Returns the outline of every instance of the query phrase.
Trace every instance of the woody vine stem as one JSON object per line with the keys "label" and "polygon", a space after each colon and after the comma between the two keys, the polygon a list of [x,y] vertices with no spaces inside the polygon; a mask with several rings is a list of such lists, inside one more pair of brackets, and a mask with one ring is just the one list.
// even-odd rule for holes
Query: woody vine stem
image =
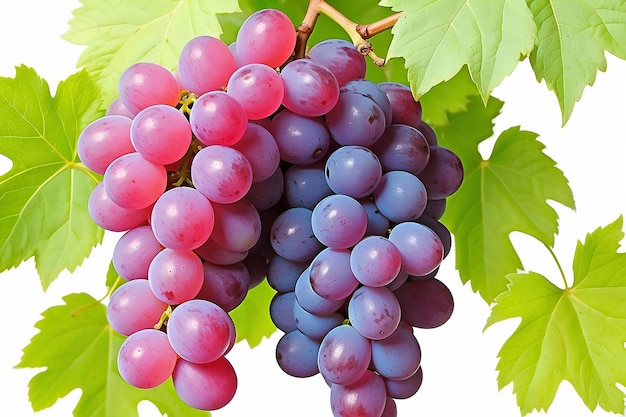
{"label": "woody vine stem", "polygon": [[385,60],[379,57],[374,53],[372,43],[368,40],[378,34],[393,27],[400,17],[401,13],[396,13],[378,21],[368,24],[357,24],[349,19],[339,11],[324,0],[310,0],[303,22],[299,26],[297,30],[297,40],[295,48],[295,59],[302,58],[306,55],[306,45],[316,23],[317,19],[321,14],[325,15],[342,27],[348,35],[358,51],[362,54],[370,57],[374,61],[376,65],[381,67],[385,64]]}

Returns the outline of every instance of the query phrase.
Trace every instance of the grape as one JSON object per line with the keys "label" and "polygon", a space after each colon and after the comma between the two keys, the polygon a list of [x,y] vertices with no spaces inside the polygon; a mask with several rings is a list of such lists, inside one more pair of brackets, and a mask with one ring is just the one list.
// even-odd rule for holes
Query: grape
{"label": "grape", "polygon": [[330,134],[323,120],[318,117],[305,117],[296,114],[287,109],[282,109],[271,121],[270,130],[274,137],[280,151],[280,155],[283,160],[290,163],[302,165],[311,164],[321,160],[326,156],[329,150],[331,141]]}
{"label": "grape", "polygon": [[303,378],[312,376],[318,374],[317,359],[320,343],[306,336],[297,329],[283,335],[278,342],[276,348],[276,359],[279,366],[284,372],[292,376]]}
{"label": "grape", "polygon": [[157,201],[152,211],[151,218],[151,225],[156,239],[166,248],[182,250],[192,250],[198,248],[206,241],[213,231],[215,220],[213,205],[202,194],[193,188],[185,187],[178,187],[166,191]]}
{"label": "grape", "polygon": [[400,252],[394,244],[386,238],[382,236],[369,236],[357,243],[350,254],[349,258],[349,262],[351,270],[358,282],[368,286],[377,287],[385,286],[395,279],[399,272],[401,267],[401,256]]}
{"label": "grape", "polygon": [[189,116],[189,120],[192,132],[201,143],[205,145],[222,145],[231,146],[241,139],[246,130],[248,122],[246,115],[245,109],[241,103],[235,98],[222,91],[210,91],[199,96],[194,103]]}
{"label": "grape", "polygon": [[132,114],[136,114],[147,107],[158,104],[164,104],[170,106],[177,106],[180,96],[178,84],[171,72],[165,68],[157,64],[148,62],[139,62],[128,67],[121,75],[119,79],[118,86],[119,97],[125,106]]}
{"label": "grape", "polygon": [[427,204],[427,192],[426,188],[419,178],[412,174],[404,171],[390,171],[382,175],[380,182],[373,194],[374,202],[382,214],[391,221],[397,223],[406,221],[415,220],[421,216]]}
{"label": "grape", "polygon": [[394,291],[397,289],[406,282],[409,278],[409,274],[405,271],[401,269],[400,270],[396,277],[388,284],[385,286],[388,288],[392,291]]}
{"label": "grape", "polygon": [[399,302],[402,309],[402,319],[415,327],[428,329],[438,327],[444,324],[450,318],[454,308],[454,303],[452,295],[446,285],[435,278],[430,278],[417,281],[411,281],[407,282],[394,292]]}
{"label": "grape", "polygon": [[356,200],[346,195],[336,194],[327,197],[320,201],[312,211],[311,220],[312,231],[317,239],[326,246],[335,249],[343,249],[351,247],[359,241],[364,235],[367,225],[367,215],[360,203]]}
{"label": "grape", "polygon": [[352,43],[342,39],[329,39],[320,42],[312,46],[308,53],[310,59],[327,67],[335,76],[340,87],[351,80],[365,77],[366,69],[366,62],[364,57],[356,48]]}
{"label": "grape", "polygon": [[294,304],[296,304],[295,292],[287,292],[285,293],[276,293],[270,302],[269,313],[272,321],[276,327],[285,333],[289,333],[297,328],[296,322],[294,316]]}
{"label": "grape", "polygon": [[384,112],[374,101],[363,95],[357,93],[346,91],[341,93],[336,105],[326,114],[326,121],[329,130],[335,141],[341,145],[358,145],[368,147],[374,144],[382,135],[385,129],[386,123]]}
{"label": "grape", "polygon": [[303,207],[312,210],[319,201],[333,193],[327,182],[324,171],[324,164],[322,160],[315,163],[306,165],[292,165],[287,168],[284,173],[284,189],[283,193],[286,204],[290,207]]}
{"label": "grape", "polygon": [[389,240],[399,249],[402,257],[402,267],[409,275],[425,275],[436,269],[440,264],[443,259],[443,244],[437,235],[429,228],[421,224],[412,222],[403,222],[393,227],[389,236]]}
{"label": "grape", "polygon": [[321,116],[329,112],[335,105],[339,98],[339,85],[333,73],[323,65],[311,60],[305,59],[300,59],[289,62],[281,71],[280,75],[283,81],[284,87],[284,95],[282,103],[285,107],[294,113],[302,116],[309,117]]}
{"label": "grape", "polygon": [[417,129],[407,125],[393,124],[386,128],[382,136],[371,148],[378,158],[384,171],[406,171],[416,175],[423,170],[428,163],[430,156],[429,144],[423,134]]}
{"label": "grape", "polygon": [[268,261],[265,255],[255,253],[250,255],[244,259],[243,263],[248,272],[250,277],[249,282],[248,288],[250,289],[255,287],[264,281],[267,274]]}
{"label": "grape", "polygon": [[238,383],[237,377],[234,369],[229,361],[225,357],[221,357],[212,362],[203,364],[195,364],[180,358],[177,362],[172,374],[172,378],[175,390],[181,400],[191,407],[201,410],[210,411],[220,409],[230,402],[235,395]]}
{"label": "grape", "polygon": [[365,79],[361,78],[359,79],[351,80],[342,87],[340,91],[343,93],[348,91],[363,95],[367,97],[373,101],[382,109],[385,116],[386,125],[392,124],[392,107],[389,99],[385,92],[375,83]]}
{"label": "grape", "polygon": [[301,307],[298,302],[294,302],[293,307],[293,315],[297,328],[305,335],[315,340],[322,340],[330,330],[342,324],[344,317],[342,314],[337,312],[324,315],[317,315],[310,313]]}
{"label": "grape", "polygon": [[396,330],[390,335],[384,339],[372,341],[371,348],[372,364],[377,373],[387,379],[396,380],[403,380],[409,378],[416,372],[420,365],[421,359],[421,350],[418,342],[413,334],[413,330],[411,326],[405,322],[401,321]]}
{"label": "grape", "polygon": [[329,331],[323,339],[320,345],[318,357],[318,366],[320,373],[327,382],[335,384],[349,385],[359,380],[365,373],[370,363],[371,357],[371,342],[349,325],[341,325]]}
{"label": "grape", "polygon": [[167,380],[173,371],[177,360],[176,354],[170,345],[166,334],[158,330],[152,329],[144,329],[130,335],[122,344],[118,353],[118,368],[121,376],[126,382],[135,387],[144,389],[151,388],[158,386]]}
{"label": "grape", "polygon": [[308,266],[308,262],[297,262],[289,260],[278,255],[275,255],[269,260],[267,272],[267,282],[272,288],[278,292],[287,292],[295,290],[295,284],[298,278]]}
{"label": "grape", "polygon": [[192,136],[189,123],[184,115],[176,108],[164,105],[154,105],[140,111],[133,120],[130,132],[132,144],[139,154],[149,161],[164,165],[171,164],[181,159],[186,153],[191,143]]}
{"label": "grape", "polygon": [[438,220],[442,217],[444,213],[446,208],[447,201],[444,197],[443,199],[428,199],[427,204],[423,212],[423,216],[428,216],[434,219]]}
{"label": "grape", "polygon": [[163,248],[156,239],[150,225],[143,225],[130,230],[123,235],[116,243],[112,255],[112,262],[117,273],[123,278],[127,280],[131,280],[141,278],[146,279],[148,276],[148,270],[150,263],[154,258]]}
{"label": "grape", "polygon": [[241,261],[231,265],[218,265],[207,262],[203,262],[203,283],[196,297],[196,298],[210,301],[216,304],[227,312],[231,311],[242,303],[247,294],[250,283],[250,275],[248,270]]}
{"label": "grape", "polygon": [[423,379],[423,372],[421,366],[412,376],[404,380],[385,380],[385,383],[388,395],[393,398],[400,399],[406,399],[412,397],[420,389]]}
{"label": "grape", "polygon": [[154,204],[161,194],[165,191],[167,184],[167,172],[163,166],[147,160],[138,153],[135,152],[123,155],[114,160],[107,168],[104,174],[103,183],[107,194],[112,201],[121,207],[129,209],[142,209]]}
{"label": "grape", "polygon": [[391,123],[396,124],[402,124],[418,128],[422,121],[422,107],[420,102],[415,100],[411,90],[408,86],[395,82],[382,82],[377,85],[387,95],[392,107],[392,119]]}
{"label": "grape", "polygon": [[424,215],[422,215],[417,221],[421,224],[425,225],[435,232],[440,239],[442,243],[443,247],[443,259],[447,256],[451,248],[452,243],[452,239],[451,234],[447,227],[437,220],[431,217]]}
{"label": "grape", "polygon": [[198,36],[187,42],[181,51],[178,60],[178,75],[183,88],[192,92],[199,96],[210,91],[218,90],[227,85],[229,78],[235,70],[235,60],[227,45],[220,39],[209,36]]}
{"label": "grape", "polygon": [[348,317],[352,326],[363,336],[373,340],[378,340],[386,338],[394,332],[399,324],[401,316],[400,305],[396,297],[393,292],[385,287],[372,287],[362,286],[355,291],[350,299],[348,306]]}
{"label": "grape", "polygon": [[131,142],[130,135],[130,131],[132,120],[123,116],[111,115],[95,120],[82,130],[78,138],[77,145],[77,153],[82,163],[89,169],[99,174],[103,174],[108,166],[116,159],[121,156],[135,151]]}
{"label": "grape", "polygon": [[213,204],[215,215],[215,222],[213,231],[211,235],[216,244],[230,251],[237,252],[244,252],[250,250],[258,241],[260,237],[262,227],[259,213],[249,201],[242,199],[230,204]]}
{"label": "grape", "polygon": [[324,247],[314,236],[311,224],[311,219],[312,211],[308,209],[299,207],[286,210],[280,214],[271,227],[270,236],[270,244],[277,254],[289,260],[297,262],[307,261],[313,259]]}
{"label": "grape", "polygon": [[149,267],[148,274],[148,281],[152,290],[156,297],[163,301],[173,305],[180,304],[193,298],[198,294],[203,282],[203,275],[202,262],[198,256],[191,250],[174,250],[166,248],[157,254],[152,261]]}
{"label": "grape", "polygon": [[331,384],[330,402],[332,411],[334,417],[345,417],[360,416],[377,417],[381,416],[385,407],[387,395],[385,385],[383,378],[368,369],[363,376],[357,381],[351,385]]}
{"label": "grape", "polygon": [[224,265],[231,265],[241,261],[248,255],[248,251],[233,251],[223,248],[210,237],[209,237],[206,242],[194,250],[202,259],[213,264]]}
{"label": "grape", "polygon": [[385,407],[381,416],[382,417],[397,417],[397,406],[395,401],[392,397],[388,396],[386,400]]}
{"label": "grape", "polygon": [[281,66],[291,55],[294,49],[296,41],[296,31],[288,16],[279,10],[265,9],[254,13],[245,20],[239,29],[236,40],[236,47],[238,62],[241,65],[252,63],[259,63],[267,65],[273,68]]}
{"label": "grape", "polygon": [[425,186],[430,199],[440,199],[445,198],[457,191],[463,181],[464,173],[462,163],[458,156],[449,149],[438,146],[431,146],[429,163],[418,175]]}
{"label": "grape", "polygon": [[195,188],[211,201],[217,203],[226,204],[235,202],[243,198],[250,188],[253,175],[250,163],[242,153],[231,147],[219,145],[211,145],[200,150],[195,156],[191,166],[191,177]]}
{"label": "grape", "polygon": [[339,310],[344,304],[345,300],[330,300],[322,297],[313,290],[310,280],[310,268],[307,268],[300,276],[296,282],[295,289],[296,300],[300,306],[311,314],[320,315],[325,315],[333,313]]}
{"label": "grape", "polygon": [[438,141],[436,133],[430,125],[422,120],[422,121],[418,127],[417,127],[419,131],[423,134],[429,144],[429,146],[436,146],[438,145]]}
{"label": "grape", "polygon": [[273,114],[281,105],[284,95],[284,86],[281,76],[272,68],[263,64],[251,63],[240,67],[233,73],[228,82],[227,88],[227,92],[238,100],[244,107],[248,119],[255,120],[266,118]]}
{"label": "grape", "polygon": [[328,185],[336,194],[344,194],[357,199],[370,195],[376,188],[381,180],[382,170],[378,157],[369,149],[361,146],[343,146],[331,153],[328,158],[325,165],[325,174]]}
{"label": "grape", "polygon": [[130,119],[134,118],[135,114],[134,114],[127,109],[123,102],[120,98],[116,98],[110,103],[105,112],[105,116],[114,116],[114,115],[126,117]]}
{"label": "grape", "polygon": [[281,198],[283,197],[284,185],[284,179],[282,170],[279,166],[270,177],[264,180],[252,183],[250,188],[244,198],[249,201],[259,211],[264,211],[270,209],[280,202]]}
{"label": "grape", "polygon": [[99,226],[107,230],[117,232],[126,231],[146,223],[151,212],[152,207],[148,207],[141,209],[130,209],[121,207],[114,203],[108,196],[104,187],[104,183],[100,182],[94,188],[90,194],[88,202],[88,211],[92,220]]}
{"label": "grape", "polygon": [[151,290],[147,279],[138,279],[132,281],[126,282],[116,289],[112,294],[106,308],[106,313],[107,321],[116,332],[126,336],[130,335],[140,330],[153,328],[159,321],[163,312],[167,309],[168,304],[155,297]]}
{"label": "grape", "polygon": [[223,309],[214,303],[204,300],[193,299],[178,305],[173,311],[168,321],[167,330],[167,335],[172,347],[181,358],[194,363],[208,363],[214,361],[224,355],[230,344],[232,329],[231,318]]}
{"label": "grape", "polygon": [[365,236],[377,235],[382,236],[386,236],[390,227],[390,222],[380,211],[371,198],[366,198],[358,200],[366,211],[367,219],[367,226]]}
{"label": "grape", "polygon": [[275,140],[269,131],[260,125],[253,123],[248,123],[247,128],[243,136],[238,142],[233,145],[233,148],[241,152],[250,163],[253,175],[252,183],[263,181],[271,177],[279,166],[280,158],[280,152]]}
{"label": "grape", "polygon": [[312,260],[309,275],[311,286],[316,293],[325,298],[331,300],[343,300],[350,296],[357,287],[359,283],[353,273],[350,266],[350,251],[346,249],[337,249],[325,248]]}

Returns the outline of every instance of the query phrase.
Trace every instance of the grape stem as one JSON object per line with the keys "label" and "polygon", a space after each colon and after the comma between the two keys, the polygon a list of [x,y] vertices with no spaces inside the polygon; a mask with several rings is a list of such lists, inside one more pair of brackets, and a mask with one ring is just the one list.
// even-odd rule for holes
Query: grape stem
{"label": "grape stem", "polygon": [[375,22],[366,25],[358,24],[352,21],[339,11],[324,0],[309,0],[309,4],[303,22],[299,25],[296,45],[294,54],[296,59],[303,58],[306,54],[306,44],[315,26],[318,17],[322,14],[328,17],[342,27],[349,37],[357,50],[362,54],[371,57],[377,66],[382,67],[385,63],[385,59],[377,56],[373,51],[373,47],[369,39],[378,34],[393,27],[399,19],[401,13],[397,13]]}

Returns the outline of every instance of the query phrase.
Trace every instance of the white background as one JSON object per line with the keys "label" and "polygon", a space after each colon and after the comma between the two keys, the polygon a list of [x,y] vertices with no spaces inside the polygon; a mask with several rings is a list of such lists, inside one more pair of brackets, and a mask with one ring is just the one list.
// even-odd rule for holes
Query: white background
{"label": "white background", "polygon": [[[562,129],[557,99],[541,84],[537,83],[526,61],[493,94],[507,102],[502,113],[496,120],[496,134],[509,127],[517,125],[540,134],[540,140],[547,145],[546,153],[555,159],[570,181],[577,204],[576,213],[554,203],[560,216],[561,232],[557,239],[555,249],[571,281],[571,262],[576,242],[596,228],[612,222],[622,213],[626,213],[626,200],[624,196],[626,151],[626,63],[608,56],[608,72],[599,74],[594,87],[587,89],[568,124]],[[423,352],[424,384],[418,394],[411,399],[399,402],[399,416],[518,416],[519,412],[510,385],[498,392],[495,368],[499,348],[516,325],[514,321],[496,325],[482,333],[489,307],[467,286],[462,285],[455,270],[453,253],[444,263],[439,276],[450,288],[456,300],[455,314],[442,328],[417,332]],[[39,313],[60,302],[66,293],[86,291],[98,298],[104,295],[104,276],[117,235],[108,233],[103,244],[94,250],[93,254],[74,274],[64,273],[43,293],[32,259],[18,268],[0,274],[0,417],[69,416],[81,393],[77,389],[49,409],[33,414],[27,395],[28,380],[39,370],[14,368],[21,358],[21,350],[36,332],[33,326],[40,318]],[[14,77],[14,66],[23,63],[36,69],[49,83],[54,91],[58,82],[73,73],[81,48],[59,38],[67,29],[72,10],[81,4],[73,0],[0,0],[0,76]],[[239,375],[239,391],[232,403],[213,415],[220,417],[265,416],[330,416],[328,388],[319,377],[302,380],[284,375],[275,363],[274,348],[280,334],[276,334],[253,351],[240,344],[228,355]],[[544,249],[530,238],[514,233],[513,240],[521,255],[525,267],[547,275],[558,285],[560,280],[554,263]],[[531,414],[565,417],[603,416],[609,414],[598,409],[594,414],[587,410],[568,382],[562,384],[549,412]],[[142,417],[159,415],[152,406],[142,403],[140,410]],[[8,163],[0,158],[0,174],[8,169]]]}

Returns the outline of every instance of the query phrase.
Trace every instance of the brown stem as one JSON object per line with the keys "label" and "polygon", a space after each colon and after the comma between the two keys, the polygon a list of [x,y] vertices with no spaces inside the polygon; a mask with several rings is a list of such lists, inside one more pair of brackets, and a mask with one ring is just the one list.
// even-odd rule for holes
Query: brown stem
{"label": "brown stem", "polygon": [[298,33],[294,55],[295,59],[303,58],[306,54],[306,44],[313,30],[318,17],[322,13],[342,27],[351,39],[355,47],[361,54],[366,55],[373,59],[376,65],[383,67],[385,60],[377,56],[373,51],[372,44],[367,40],[377,34],[393,27],[400,17],[400,12],[367,25],[359,25],[349,19],[343,14],[324,0],[309,0],[307,11],[302,23],[298,28]]}
{"label": "brown stem", "polygon": [[356,30],[360,35],[364,39],[368,39],[380,33],[392,28],[397,22],[401,15],[401,12],[399,12],[372,23],[364,25],[357,25]]}

